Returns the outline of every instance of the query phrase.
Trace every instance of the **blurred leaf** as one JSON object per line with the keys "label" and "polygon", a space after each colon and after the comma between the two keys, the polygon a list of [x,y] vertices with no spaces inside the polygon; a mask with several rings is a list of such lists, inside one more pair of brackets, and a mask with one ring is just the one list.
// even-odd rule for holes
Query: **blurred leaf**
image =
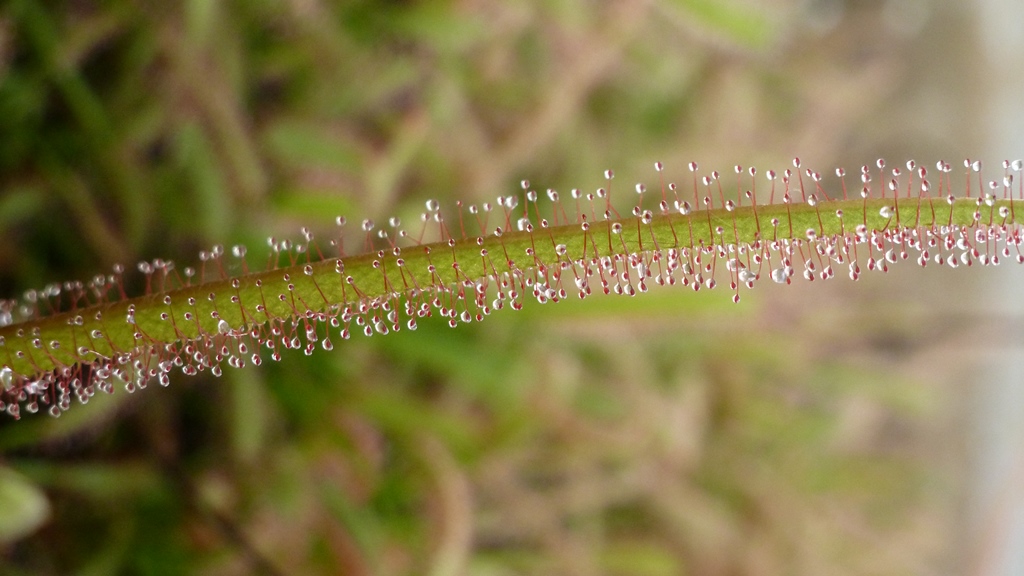
{"label": "blurred leaf", "polygon": [[50,514],[50,505],[44,493],[23,476],[8,468],[0,468],[0,543],[10,543],[30,534],[45,522]]}
{"label": "blurred leaf", "polygon": [[14,425],[7,424],[0,435],[0,451],[8,451],[28,446],[55,443],[69,439],[109,421],[123,405],[132,400],[132,396],[122,390],[109,395],[100,393],[87,404],[79,406],[73,411],[69,411],[57,419],[45,414],[39,414],[31,418],[26,418]]}
{"label": "blurred leaf", "polygon": [[119,522],[114,523],[105,536],[101,547],[76,570],[76,576],[103,576],[122,573],[126,562],[134,551],[132,545],[137,523],[132,518],[122,517]]}
{"label": "blurred leaf", "polygon": [[262,375],[258,370],[235,370],[227,374],[232,413],[230,420],[233,455],[236,460],[245,464],[254,464],[264,451],[271,410],[268,400],[268,395]]}
{"label": "blurred leaf", "polygon": [[[333,218],[337,216],[349,216],[356,212],[355,204],[349,196],[339,194],[326,186],[322,189],[313,189],[302,187],[289,187],[278,191],[275,195],[273,206],[276,213],[283,219],[287,218],[293,221],[300,222],[305,226],[311,226],[322,227],[329,224],[333,225]],[[325,245],[321,249],[330,248]]]}
{"label": "blurred leaf", "polygon": [[165,480],[159,471],[143,461],[108,464],[93,463],[77,464],[39,460],[22,460],[13,464],[18,471],[41,485],[50,489],[71,492],[92,501],[110,504],[132,502],[132,498],[151,497],[160,494],[164,490]]}
{"label": "blurred leaf", "polygon": [[316,167],[331,168],[350,173],[358,173],[362,165],[361,156],[357,148],[338,136],[332,136],[327,133],[322,125],[316,125],[297,120],[280,120],[266,130],[265,141],[271,153],[288,168]]}
{"label": "blurred leaf", "polygon": [[477,40],[486,37],[487,29],[479,19],[470,17],[470,13],[458,10],[454,5],[442,2],[424,2],[411,4],[396,17],[393,26],[393,31],[417,38],[440,51],[456,53]]}
{"label": "blurred leaf", "polygon": [[426,371],[427,375],[436,376],[457,385],[471,397],[480,397],[493,406],[510,407],[509,402],[518,395],[513,379],[519,346],[513,338],[501,346],[495,346],[495,341],[481,338],[476,327],[462,326],[457,330],[451,329],[446,322],[433,319],[429,321],[420,320],[416,331],[403,330],[382,340],[381,347],[394,361],[396,365]]}
{"label": "blurred leaf", "polygon": [[734,6],[727,0],[671,0],[674,4],[682,8],[691,16],[697,19],[701,25],[711,30],[724,35],[737,44],[750,48],[763,48],[770,40],[771,28],[766,17],[755,10]]}
{"label": "blurred leaf", "polygon": [[21,187],[10,187],[0,198],[0,230],[12,227],[20,221],[29,219],[43,209],[46,202],[46,198],[39,189],[33,186],[25,186]]}
{"label": "blurred leaf", "polygon": [[665,549],[650,543],[624,541],[611,542],[602,554],[602,564],[607,573],[618,576],[665,576],[686,574],[676,557]]}
{"label": "blurred leaf", "polygon": [[214,150],[208,134],[198,123],[189,122],[178,130],[178,143],[179,161],[189,178],[190,191],[181,195],[188,207],[174,211],[176,215],[203,232],[206,238],[222,238],[225,225],[231,222],[228,200],[225,190],[224,176],[220,167],[220,160]]}

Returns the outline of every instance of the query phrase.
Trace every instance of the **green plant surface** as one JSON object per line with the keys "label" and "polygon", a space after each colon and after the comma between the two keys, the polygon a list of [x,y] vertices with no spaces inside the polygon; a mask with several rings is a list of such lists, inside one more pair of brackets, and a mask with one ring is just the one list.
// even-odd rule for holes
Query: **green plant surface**
{"label": "green plant surface", "polygon": [[[186,363],[219,370],[228,353],[216,354],[216,347],[228,345],[236,359],[246,362],[245,342],[259,349],[267,341],[282,347],[332,347],[330,329],[343,325],[341,339],[348,339],[352,316],[366,320],[367,335],[400,329],[404,321],[413,329],[425,306],[456,321],[489,312],[489,301],[519,305],[535,285],[552,294],[535,296],[543,300],[556,299],[555,290],[573,289],[570,276],[594,283],[608,274],[621,291],[623,283],[614,277],[633,269],[639,289],[646,293],[648,280],[643,273],[670,259],[670,251],[680,251],[685,265],[701,269],[700,252],[715,254],[704,259],[741,261],[746,251],[780,259],[793,257],[761,245],[791,240],[802,255],[805,240],[809,251],[838,246],[852,270],[857,263],[849,238],[868,252],[877,237],[881,252],[906,249],[906,241],[881,240],[885,233],[973,242],[966,230],[1012,234],[1015,213],[1013,199],[987,199],[875,198],[825,201],[820,207],[814,195],[797,206],[790,205],[788,192],[784,204],[712,209],[684,214],[661,213],[620,220],[575,223],[535,230],[526,215],[517,220],[520,230],[504,234],[500,226],[479,236],[411,246],[313,262],[308,253],[321,250],[307,242],[299,253],[283,256],[300,264],[207,282],[201,269],[197,284],[173,289],[169,269],[146,270],[153,294],[106,303],[121,281],[104,279],[73,297],[75,310],[0,327],[0,341],[8,358],[0,370],[4,386],[16,390],[50,372],[73,369],[81,363],[108,367],[143,361],[133,372],[139,380],[149,379],[150,354],[163,364],[190,353],[186,343],[196,341],[204,355],[215,354],[218,358]],[[740,282],[752,284],[760,276],[761,264]],[[95,289],[103,303],[83,306]],[[626,262],[638,256],[646,262],[644,269]],[[491,301],[490,283],[497,286],[499,298]],[[426,216],[440,215],[430,200]],[[218,254],[213,253],[217,267],[223,267]],[[978,249],[967,243],[966,254]],[[170,367],[159,370],[163,380]]]}

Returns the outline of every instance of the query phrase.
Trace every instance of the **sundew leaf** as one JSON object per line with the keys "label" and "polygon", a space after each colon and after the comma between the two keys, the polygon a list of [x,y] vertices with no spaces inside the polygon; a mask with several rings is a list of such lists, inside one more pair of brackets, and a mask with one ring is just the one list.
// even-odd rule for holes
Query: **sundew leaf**
{"label": "sundew leaf", "polygon": [[[163,260],[137,264],[145,279],[146,295],[132,298],[126,294],[123,267],[85,282],[68,282],[28,292],[23,301],[0,301],[0,407],[13,417],[43,409],[56,416],[69,408],[73,397],[84,403],[99,392],[111,393],[116,385],[133,391],[153,380],[169,385],[171,372],[221,374],[223,369],[283,359],[282,350],[327,351],[357,333],[368,337],[415,330],[424,318],[439,317],[450,327],[477,322],[502,309],[522,310],[527,300],[545,304],[596,294],[638,296],[661,284],[699,291],[727,285],[734,303],[759,282],[826,281],[841,273],[856,281],[865,272],[884,272],[901,261],[952,268],[996,265],[1004,261],[1024,262],[1016,212],[1024,196],[1024,162],[1004,162],[1002,180],[983,185],[980,162],[966,162],[963,195],[953,196],[950,164],[938,162],[935,176],[913,162],[887,170],[883,160],[861,169],[859,190],[851,193],[844,170],[830,183],[795,159],[793,171],[759,173],[735,166],[735,190],[726,195],[726,180],[716,171],[701,176],[691,162],[688,191],[670,182],[655,193],[637,183],[634,208],[620,215],[606,187],[587,194],[573,189],[565,200],[549,189],[543,213],[541,195],[524,180],[522,195],[500,196],[496,202],[444,211],[436,200],[427,201],[419,222],[405,227],[396,217],[381,225],[364,219],[348,245],[365,251],[349,256],[344,247],[345,233],[321,245],[306,228],[298,242],[271,240],[270,267],[258,271],[249,264],[244,246],[202,251],[198,268],[180,269]],[[448,352],[436,346],[431,353],[442,359]],[[615,174],[605,171],[609,189]]]}

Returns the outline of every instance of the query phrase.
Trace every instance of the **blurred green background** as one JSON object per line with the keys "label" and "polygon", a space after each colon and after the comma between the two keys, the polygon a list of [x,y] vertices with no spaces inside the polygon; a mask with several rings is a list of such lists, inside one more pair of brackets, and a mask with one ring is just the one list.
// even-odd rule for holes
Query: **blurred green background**
{"label": "blurred green background", "polygon": [[[960,536],[961,394],[949,384],[969,369],[962,351],[972,317],[936,314],[960,288],[942,273],[898,269],[888,277],[780,289],[763,283],[734,307],[726,291],[659,290],[636,299],[598,298],[497,313],[478,326],[423,322],[417,331],[336,343],[334,351],[227,373],[220,379],[174,377],[171,387],[93,399],[57,420],[42,417],[0,422],[0,574],[416,574],[447,575],[592,574],[661,576],[949,574],[964,563],[963,551],[949,545]],[[970,6],[960,2],[671,0],[251,1],[10,0],[0,6],[0,286],[3,296],[157,257],[193,265],[199,250],[242,242],[259,255],[268,236],[297,237],[301,225],[329,238],[335,217],[416,220],[426,198],[473,203],[516,192],[524,177],[541,189],[597,188],[607,167],[624,202],[635,181],[657,187],[653,161],[665,162],[667,178],[687,182],[686,162],[728,173],[736,163],[783,170],[795,155],[822,172],[887,159],[956,160],[977,149],[980,127],[969,115],[950,113],[972,103],[977,51]]]}

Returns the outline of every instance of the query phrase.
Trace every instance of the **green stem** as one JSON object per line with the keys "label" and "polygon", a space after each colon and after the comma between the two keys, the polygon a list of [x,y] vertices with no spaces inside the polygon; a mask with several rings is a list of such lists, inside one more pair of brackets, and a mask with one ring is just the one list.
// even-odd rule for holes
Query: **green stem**
{"label": "green stem", "polygon": [[491,312],[486,295],[497,292],[496,307],[509,300],[515,308],[524,296],[558,300],[564,285],[582,287],[586,292],[598,276],[606,293],[608,284],[646,285],[638,261],[649,271],[672,257],[699,268],[726,256],[750,267],[741,284],[762,276],[763,263],[752,267],[749,253],[767,255],[768,263],[788,246],[804,257],[803,247],[838,246],[845,255],[835,261],[854,262],[851,250],[872,251],[872,239],[890,244],[898,231],[923,239],[927,236],[974,238],[963,232],[980,226],[1002,230],[1016,220],[1011,200],[941,199],[892,197],[750,206],[658,214],[644,212],[638,217],[595,221],[582,215],[576,223],[546,227],[521,221],[522,230],[377,251],[342,259],[330,258],[87,306],[0,327],[0,381],[8,408],[35,395],[66,410],[71,387],[89,384],[74,379],[106,380],[112,374],[141,383],[157,374],[164,383],[171,364],[219,372],[220,363],[234,356],[245,362],[248,341],[256,349],[271,341],[283,347],[300,347],[300,335],[311,352],[316,341],[329,348],[320,324],[328,321],[346,337],[353,321],[369,333],[400,329],[402,322],[439,311],[455,324],[459,315]]}

